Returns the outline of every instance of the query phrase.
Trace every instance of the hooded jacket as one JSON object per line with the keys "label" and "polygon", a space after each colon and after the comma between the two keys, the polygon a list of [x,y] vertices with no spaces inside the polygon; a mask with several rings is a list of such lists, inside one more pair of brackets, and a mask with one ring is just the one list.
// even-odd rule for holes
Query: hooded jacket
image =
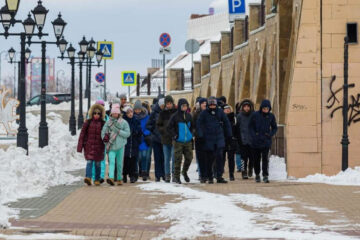
{"label": "hooded jacket", "polygon": [[121,117],[118,119],[111,117],[110,117],[109,121],[106,122],[101,132],[101,136],[103,140],[105,135],[107,132],[110,136],[110,142],[106,143],[108,153],[110,151],[117,151],[124,147],[127,143],[127,139],[130,135],[130,128],[128,123]]}
{"label": "hooded jacket", "polygon": [[144,107],[141,112],[138,114],[134,113],[134,116],[140,123],[143,135],[141,137],[141,141],[139,145],[139,150],[142,151],[147,150],[149,147],[150,146],[146,144],[145,140],[145,138],[150,137],[151,137],[151,133],[146,127],[146,125],[149,119],[149,115],[147,110]]}
{"label": "hooded jacket", "polygon": [[[239,144],[242,145],[252,145],[252,136],[249,128],[251,116],[254,112],[254,105],[252,101],[248,99],[244,99],[240,104],[239,107],[240,111],[238,115],[237,116],[237,121],[234,133],[235,134]],[[250,110],[247,114],[243,109],[245,105],[249,105],[250,106]]]}
{"label": "hooded jacket", "polygon": [[[250,121],[250,131],[252,139],[252,147],[259,149],[262,148],[270,148],[272,144],[272,137],[276,134],[277,130],[277,125],[275,117],[271,112],[271,104],[269,100],[263,100],[260,107],[260,110],[252,114]],[[261,111],[264,107],[268,107],[270,112],[266,114]]]}
{"label": "hooded jacket", "polygon": [[161,143],[161,136],[159,131],[156,125],[157,120],[161,111],[161,109],[158,103],[153,107],[153,110],[149,117],[149,119],[146,125],[146,129],[150,131],[152,135],[152,141],[154,142]]}
{"label": "hooded jacket", "polygon": [[130,158],[135,157],[137,158],[139,150],[139,146],[141,142],[142,135],[142,131],[140,121],[135,118],[135,116],[131,117],[133,118],[128,118],[126,114],[124,117],[124,119],[128,122],[130,129],[131,134],[130,136],[127,140],[127,143],[125,147],[125,156]]}
{"label": "hooded jacket", "polygon": [[179,99],[177,113],[173,114],[169,121],[169,123],[167,129],[171,136],[176,142],[185,143],[192,141],[193,135],[193,126],[192,117],[188,112],[184,112],[181,110],[181,106],[185,104],[189,107],[189,102],[188,104],[187,100],[182,98],[183,99]]}
{"label": "hooded jacket", "polygon": [[172,143],[172,137],[169,131],[167,131],[167,127],[170,119],[173,114],[177,112],[177,111],[174,105],[173,108],[169,109],[163,108],[165,109],[160,112],[156,125],[157,127],[161,136],[161,142],[162,144],[171,145]]}
{"label": "hooded jacket", "polygon": [[[105,110],[103,106],[98,104],[91,105],[88,115],[89,119],[87,119],[83,125],[79,138],[78,142],[77,151],[81,153],[84,148],[84,155],[86,160],[100,161],[104,160],[104,150],[105,146],[102,139],[101,134],[102,129],[105,124]],[[101,117],[97,120],[93,119],[93,112],[98,109],[101,113]]]}
{"label": "hooded jacket", "polygon": [[222,109],[217,107],[218,108],[212,109],[208,108],[201,112],[196,124],[197,130],[197,137],[203,141],[203,146],[205,151],[213,151],[217,148],[225,148],[225,139],[232,137],[232,133],[230,121],[225,114]]}

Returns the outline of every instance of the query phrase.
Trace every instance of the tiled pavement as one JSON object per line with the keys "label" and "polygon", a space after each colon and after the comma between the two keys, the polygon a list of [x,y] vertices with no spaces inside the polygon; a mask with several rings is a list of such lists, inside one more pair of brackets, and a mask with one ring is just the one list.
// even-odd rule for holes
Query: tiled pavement
{"label": "tiled pavement", "polygon": [[[106,185],[78,188],[62,201],[57,206],[38,218],[30,219],[28,214],[23,214],[20,220],[12,220],[13,227],[22,227],[26,229],[25,233],[62,231],[69,234],[87,236],[91,239],[112,239],[117,237],[123,239],[151,239],[162,234],[171,224],[153,221],[145,218],[152,214],[152,210],[157,208],[168,202],[179,201],[178,196],[143,192],[133,185],[126,184],[122,186],[111,187]],[[188,186],[206,191],[225,195],[232,193],[258,194],[271,199],[283,201],[285,196],[294,196],[294,201],[289,206],[294,209],[294,213],[305,214],[307,218],[319,226],[324,226],[330,224],[332,219],[344,219],[353,226],[337,230],[343,234],[360,236],[360,227],[355,224],[360,224],[360,187],[342,186],[334,186],[319,184],[288,182],[276,182],[268,184],[257,184],[252,180],[246,181],[238,180],[226,185],[208,185],[192,184]],[[335,212],[320,213],[304,207],[304,205],[324,208]],[[2,231],[2,233],[9,233],[13,234],[23,230],[11,229]],[[200,239],[220,239],[220,237],[214,236]],[[48,202],[55,201],[59,201],[53,198],[48,198]],[[51,207],[54,203],[44,203]],[[21,206],[27,208],[26,203]],[[240,206],[246,209],[248,206]]]}

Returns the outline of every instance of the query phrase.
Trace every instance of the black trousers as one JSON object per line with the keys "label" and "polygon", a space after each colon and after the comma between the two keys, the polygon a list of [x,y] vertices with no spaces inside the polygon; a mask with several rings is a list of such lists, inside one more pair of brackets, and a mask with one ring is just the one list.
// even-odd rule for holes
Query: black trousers
{"label": "black trousers", "polygon": [[229,170],[229,174],[234,174],[235,168],[235,150],[226,150],[223,155],[224,161],[224,167],[222,168],[225,168],[226,156],[227,154],[228,166]]}
{"label": "black trousers", "polygon": [[130,178],[135,177],[137,177],[137,166],[136,168],[137,162],[137,157],[133,156],[135,157],[124,157],[124,159],[123,174],[124,178],[129,175]]}
{"label": "black trousers", "polygon": [[254,163],[255,173],[256,175],[260,175],[260,163],[261,161],[262,169],[262,173],[263,177],[268,177],[269,175],[268,169],[269,167],[269,148],[262,148],[260,149],[253,149],[254,159]]}
{"label": "black trousers", "polygon": [[[222,177],[224,170],[224,158],[223,153],[224,149],[215,147],[213,151],[207,151],[206,154],[206,158],[207,178],[209,179],[213,179],[215,176],[217,179],[222,178]],[[217,170],[212,170],[215,169]]]}
{"label": "black trousers", "polygon": [[206,152],[205,152],[201,150],[196,150],[196,156],[198,161],[200,176],[202,178],[207,178],[207,162]]}
{"label": "black trousers", "polygon": [[250,145],[240,145],[240,153],[243,164],[243,168],[242,170],[247,172],[252,172],[254,168],[254,157],[253,155],[254,151]]}

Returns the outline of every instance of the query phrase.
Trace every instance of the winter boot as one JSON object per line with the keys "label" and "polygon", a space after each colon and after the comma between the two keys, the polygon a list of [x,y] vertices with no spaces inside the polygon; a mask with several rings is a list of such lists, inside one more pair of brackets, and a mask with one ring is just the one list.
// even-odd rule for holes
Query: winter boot
{"label": "winter boot", "polygon": [[131,177],[130,179],[130,183],[135,183],[136,181],[136,177]]}
{"label": "winter boot", "polygon": [[118,182],[117,180],[117,185],[119,186],[123,185],[123,181],[119,180]]}
{"label": "winter boot", "polygon": [[126,183],[127,183],[127,175],[124,175],[123,178],[123,182]]}
{"label": "winter boot", "polygon": [[255,180],[258,184],[259,183],[261,182],[261,179],[259,175],[256,175]]}
{"label": "winter boot", "polygon": [[201,178],[200,181],[200,183],[204,184],[205,182],[206,184],[206,179],[205,178]]}
{"label": "winter boot", "polygon": [[248,171],[248,176],[250,179],[253,175],[253,171],[254,170],[250,169]]}
{"label": "winter boot", "polygon": [[170,183],[171,178],[170,175],[171,174],[167,174],[165,177],[165,181],[166,183]]}
{"label": "winter boot", "polygon": [[225,184],[228,183],[224,178],[218,178],[217,181],[217,183]]}
{"label": "winter boot", "polygon": [[176,179],[173,173],[172,176],[172,182],[175,183],[176,183]]}
{"label": "winter boot", "polygon": [[178,184],[182,184],[181,179],[180,181],[180,177],[176,177],[175,180],[176,183]]}
{"label": "winter boot", "polygon": [[95,182],[94,180],[94,185],[96,186],[100,186],[100,181],[96,180]]}
{"label": "winter boot", "polygon": [[147,181],[148,180],[147,175],[147,173],[146,172],[142,172],[142,179],[143,181]]}
{"label": "winter boot", "polygon": [[102,177],[100,180],[100,184],[103,184],[104,183],[104,179]]}
{"label": "winter boot", "polygon": [[209,178],[211,179],[208,179],[208,184],[214,184],[214,182],[213,178]]}
{"label": "winter boot", "polygon": [[84,184],[85,183],[89,186],[93,185],[92,184],[91,179],[89,178],[85,178],[84,180]]}
{"label": "winter boot", "polygon": [[115,184],[113,179],[108,178],[107,181],[108,184],[112,186],[114,186],[114,184]]}
{"label": "winter boot", "polygon": [[263,177],[263,182],[266,183],[270,183],[267,176]]}
{"label": "winter boot", "polygon": [[160,182],[161,178],[156,177],[155,180],[155,182]]}
{"label": "winter boot", "polygon": [[235,181],[234,173],[230,173],[230,181]]}
{"label": "winter boot", "polygon": [[247,178],[248,180],[248,176],[246,171],[243,171],[242,174],[242,179],[246,180]]}
{"label": "winter boot", "polygon": [[187,173],[185,172],[182,173],[182,174],[184,178],[184,179],[188,184],[190,182],[190,178],[189,178]]}

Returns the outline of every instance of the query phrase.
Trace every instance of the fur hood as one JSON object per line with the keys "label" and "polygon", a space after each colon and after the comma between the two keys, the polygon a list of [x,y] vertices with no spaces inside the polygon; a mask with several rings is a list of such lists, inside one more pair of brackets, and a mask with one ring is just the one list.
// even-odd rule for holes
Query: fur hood
{"label": "fur hood", "polygon": [[254,104],[250,99],[244,99],[240,104],[240,112],[244,111],[243,110],[243,106],[246,105],[246,104],[250,106],[250,112],[254,112],[255,111]]}
{"label": "fur hood", "polygon": [[101,111],[101,119],[104,120],[105,120],[105,114],[106,116],[105,110],[103,106],[99,104],[96,104],[92,105],[88,113],[89,120],[90,119],[92,119],[93,115],[93,113],[96,109]]}

